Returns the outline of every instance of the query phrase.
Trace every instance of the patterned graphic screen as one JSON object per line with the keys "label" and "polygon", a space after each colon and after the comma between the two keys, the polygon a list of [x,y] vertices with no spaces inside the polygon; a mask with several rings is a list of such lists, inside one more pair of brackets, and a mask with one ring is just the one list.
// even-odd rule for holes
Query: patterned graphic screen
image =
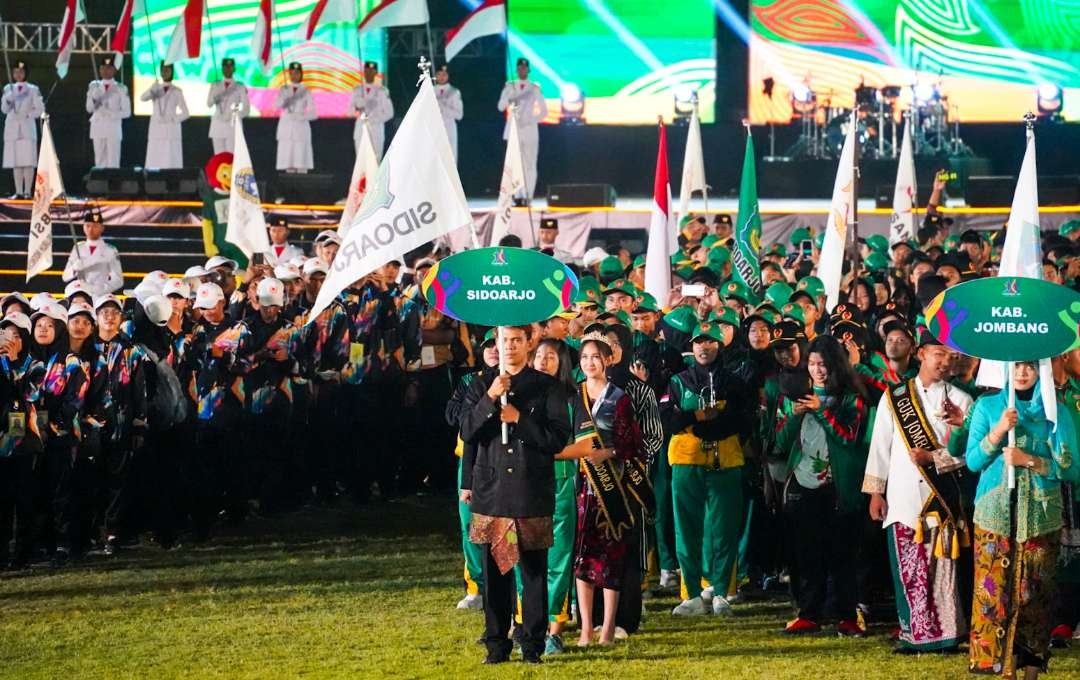
{"label": "patterned graphic screen", "polygon": [[[273,107],[276,90],[288,79],[281,66],[297,60],[304,66],[304,82],[313,92],[320,117],[348,117],[350,90],[361,81],[361,60],[375,60],[385,69],[385,31],[374,31],[358,38],[353,23],[332,23],[318,28],[310,42],[302,42],[297,34],[298,27],[307,19],[318,0],[297,0],[273,3],[277,14],[273,22],[273,61],[268,74],[264,74],[253,52],[252,40],[259,0],[215,0],[207,3],[209,16],[203,20],[200,58],[176,63],[174,82],[182,88],[192,115],[210,115],[206,102],[210,83],[220,78],[218,65],[225,56],[235,58],[237,79],[248,86],[253,116],[278,116]],[[167,50],[170,38],[186,4],[185,0],[145,0],[150,17],[134,16],[132,25],[135,115],[150,115],[152,103],[141,101],[140,96],[155,80],[157,64]],[[358,0],[360,18],[377,4],[378,0]]]}
{"label": "patterned graphic screen", "polygon": [[[584,102],[583,121],[592,124],[652,124],[661,113],[669,122],[674,114],[676,94],[685,99],[696,91],[702,120],[712,122],[715,97],[715,11],[711,0],[565,0],[510,0],[509,5],[509,50],[513,59],[523,55],[531,60],[532,79],[539,83],[548,102],[549,122],[557,122],[560,112],[560,94],[582,95]],[[510,78],[514,77],[514,61],[510,61]]]}
{"label": "patterned graphic screen", "polygon": [[964,121],[1018,121],[1025,112],[1038,108],[1038,90],[1051,100],[1057,93],[1065,119],[1080,120],[1080,0],[750,0],[749,114],[754,123],[787,122],[792,116],[791,92],[807,86],[816,94],[818,104],[850,108],[860,82],[875,87],[901,86],[901,107],[906,109],[913,99],[913,86],[919,82],[921,94],[937,89],[952,119]]}

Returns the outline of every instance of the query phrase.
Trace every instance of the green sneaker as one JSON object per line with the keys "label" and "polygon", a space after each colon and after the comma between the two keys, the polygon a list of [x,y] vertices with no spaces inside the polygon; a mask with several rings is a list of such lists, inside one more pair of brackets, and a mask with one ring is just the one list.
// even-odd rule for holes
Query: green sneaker
{"label": "green sneaker", "polygon": [[544,655],[553,655],[560,654],[565,652],[565,645],[560,635],[547,635],[545,641],[545,646]]}

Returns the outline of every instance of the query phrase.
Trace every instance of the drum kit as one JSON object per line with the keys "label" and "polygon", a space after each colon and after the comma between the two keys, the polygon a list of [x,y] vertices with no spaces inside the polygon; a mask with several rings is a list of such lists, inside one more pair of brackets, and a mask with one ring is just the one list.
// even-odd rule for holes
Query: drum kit
{"label": "drum kit", "polygon": [[937,84],[920,82],[910,87],[912,104],[907,111],[902,111],[901,98],[905,88],[897,85],[888,85],[878,88],[862,83],[856,88],[853,108],[837,107],[832,104],[832,91],[821,96],[806,84],[795,87],[791,95],[794,117],[801,127],[799,138],[786,154],[791,159],[838,159],[851,124],[856,125],[856,137],[859,143],[861,158],[894,159],[900,154],[900,136],[904,121],[911,122],[913,149],[917,156],[955,156],[970,155],[971,151],[960,138],[957,110],[949,105],[948,97],[942,94]]}

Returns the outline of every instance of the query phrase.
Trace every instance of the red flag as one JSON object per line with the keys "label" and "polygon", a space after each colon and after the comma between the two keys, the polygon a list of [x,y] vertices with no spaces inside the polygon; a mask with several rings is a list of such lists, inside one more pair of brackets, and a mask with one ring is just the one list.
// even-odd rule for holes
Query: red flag
{"label": "red flag", "polygon": [[115,64],[118,69],[122,66],[123,59],[131,32],[132,17],[136,14],[145,14],[144,0],[126,0],[114,32],[110,48],[115,54]]}
{"label": "red flag", "polygon": [[73,48],[75,27],[77,23],[86,21],[82,0],[68,0],[61,24],[61,33],[59,41],[56,65],[58,76],[62,79],[66,76],[71,54]]}
{"label": "red flag", "polygon": [[256,24],[252,41],[252,49],[255,59],[259,63],[264,74],[268,74],[270,70],[272,39],[272,26],[271,21],[273,14],[272,0],[261,0],[256,20]]}
{"label": "red flag", "polygon": [[429,14],[426,0],[384,0],[369,12],[360,23],[357,29],[359,33],[380,28],[408,25],[425,24],[429,22]]}
{"label": "red flag", "polygon": [[659,140],[654,183],[654,193],[647,247],[645,278],[645,290],[654,296],[658,304],[665,305],[671,286],[670,254],[669,250],[670,232],[674,227],[670,208],[671,196],[667,156],[666,129],[661,121],[659,128]]}
{"label": "red flag", "polygon": [[164,60],[166,64],[172,64],[179,61],[198,58],[201,50],[201,39],[202,25],[205,13],[204,4],[205,0],[187,0],[187,3],[171,37]]}
{"label": "red flag", "polygon": [[355,0],[317,0],[306,20],[297,28],[296,39],[301,42],[310,41],[316,29],[320,26],[335,23],[355,23],[357,19]]}
{"label": "red flag", "polygon": [[507,28],[506,19],[506,7],[505,0],[486,0],[455,26],[446,33],[445,57],[448,62],[468,43],[480,37],[505,33]]}

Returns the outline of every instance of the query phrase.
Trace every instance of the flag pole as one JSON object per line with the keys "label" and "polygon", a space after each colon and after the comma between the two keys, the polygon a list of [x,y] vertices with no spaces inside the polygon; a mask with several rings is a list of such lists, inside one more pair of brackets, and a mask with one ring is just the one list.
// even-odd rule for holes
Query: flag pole
{"label": "flag pole", "polygon": [[[702,141],[700,138],[700,121],[697,90],[695,90],[693,94],[693,100],[694,114],[698,128],[699,136],[699,144],[703,145]],[[709,215],[708,200],[708,183],[703,181],[702,196],[703,194],[704,208],[705,214]],[[704,158],[702,158],[702,163],[704,166]]]}
{"label": "flag pole", "polygon": [[204,14],[206,18],[211,52],[216,78],[220,80],[220,66],[216,54],[216,48],[214,43],[212,23],[210,15],[209,0],[204,1]]}
{"label": "flag pole", "polygon": [[433,64],[434,62],[435,53],[434,46],[430,24],[430,20],[425,23],[425,27],[426,39],[428,48],[428,52]]}
{"label": "flag pole", "polygon": [[281,72],[283,79],[286,72],[286,64],[283,52],[283,41],[281,35],[280,22],[276,4],[270,3],[273,11],[273,18],[275,25],[275,32],[277,37],[279,57],[281,68]]}
{"label": "flag pole", "polygon": [[[156,55],[156,50],[152,32],[152,28],[150,20],[149,0],[144,0],[143,6],[145,23],[155,71],[159,68],[159,61]],[[132,64],[133,76],[134,74],[134,64]],[[132,10],[134,13],[135,8],[133,4]]]}
{"label": "flag pole", "polygon": [[858,210],[859,190],[859,162],[861,151],[861,147],[857,133],[852,135],[853,144],[852,167],[851,227],[852,231],[851,241],[849,247],[849,256],[851,260],[851,268],[852,280],[856,278],[861,261],[860,250],[858,243],[859,233],[859,214]]}
{"label": "flag pole", "polygon": [[13,79],[12,70],[9,61],[8,33],[7,26],[3,21],[2,17],[0,17],[0,27],[3,27],[3,55],[8,81],[12,83]]}

